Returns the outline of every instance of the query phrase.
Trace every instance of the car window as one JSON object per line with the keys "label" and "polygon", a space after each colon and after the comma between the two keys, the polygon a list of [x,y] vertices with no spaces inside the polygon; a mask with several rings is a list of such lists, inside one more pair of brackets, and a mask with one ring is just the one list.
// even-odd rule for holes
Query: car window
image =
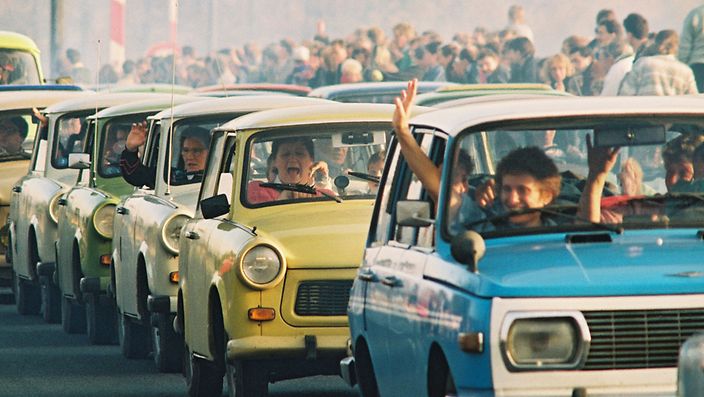
{"label": "car window", "polygon": [[125,147],[125,143],[133,123],[139,123],[145,121],[147,114],[137,114],[124,117],[117,117],[106,122],[102,130],[102,137],[98,151],[99,155],[98,174],[104,177],[115,177],[121,175],[120,162],[121,154]]}
{"label": "car window", "polygon": [[30,110],[26,110],[22,112],[7,112],[0,114],[0,162],[7,161],[30,158],[34,142],[34,138],[37,126],[32,120]]}
{"label": "car window", "polygon": [[236,138],[234,135],[230,135],[220,132],[216,132],[211,141],[207,163],[198,201],[198,211],[200,207],[200,201],[214,196],[220,193],[226,194],[229,203],[232,203],[231,192],[224,192],[225,188],[221,186],[222,174],[231,174],[233,167]]}
{"label": "car window", "polygon": [[[448,192],[445,204],[446,234],[453,235],[468,230],[475,230],[488,236],[532,232],[598,227],[588,221],[627,228],[651,227],[655,225],[682,226],[702,220],[704,203],[704,145],[704,127],[697,121],[678,119],[608,119],[561,121],[558,125],[545,122],[507,128],[488,128],[481,131],[469,131],[459,136],[454,145],[451,171],[443,187]],[[594,182],[589,179],[588,138],[594,142],[592,154],[612,150],[613,162],[604,174],[604,182],[594,197],[586,193],[593,190]],[[482,152],[486,154],[488,163],[483,170],[475,159]],[[593,204],[594,211],[580,207],[580,201]],[[487,191],[492,191],[493,200],[487,200]]]}
{"label": "car window", "polygon": [[34,59],[30,53],[24,51],[8,49],[0,49],[0,85],[36,85],[41,84],[39,76],[39,69]]}
{"label": "car window", "polygon": [[54,137],[52,151],[52,164],[55,169],[65,169],[68,165],[68,155],[72,153],[79,153],[83,152],[87,128],[86,118],[89,113],[71,114],[61,116],[54,124]]}
{"label": "car window", "polygon": [[256,134],[248,140],[246,152],[250,162],[245,168],[242,198],[243,205],[252,207],[256,206],[277,205],[301,201],[374,198],[378,187],[378,176],[385,158],[386,140],[389,130],[388,125],[373,127],[367,124],[359,126],[355,125],[319,128],[313,133],[294,130]]}

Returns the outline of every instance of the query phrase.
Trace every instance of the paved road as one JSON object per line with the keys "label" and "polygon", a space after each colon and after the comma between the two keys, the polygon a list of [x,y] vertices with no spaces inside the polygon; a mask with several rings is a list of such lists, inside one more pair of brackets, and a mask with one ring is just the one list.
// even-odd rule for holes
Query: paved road
{"label": "paved road", "polygon": [[[18,397],[22,396],[53,397],[113,396],[166,397],[185,396],[185,387],[181,374],[162,374],[157,372],[151,360],[128,360],[122,357],[118,346],[93,346],[89,344],[85,335],[68,335],[63,332],[60,325],[44,323],[39,316],[21,316],[16,313],[14,305],[0,304],[0,397]],[[356,389],[349,389],[339,377],[316,377],[270,384],[270,395],[284,397],[305,396],[316,397],[341,396],[350,397],[359,395]]]}

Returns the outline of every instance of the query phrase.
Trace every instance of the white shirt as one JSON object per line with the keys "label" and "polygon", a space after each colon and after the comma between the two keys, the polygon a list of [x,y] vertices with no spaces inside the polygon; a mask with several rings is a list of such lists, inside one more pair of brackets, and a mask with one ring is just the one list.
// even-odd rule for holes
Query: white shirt
{"label": "white shirt", "polygon": [[604,78],[603,86],[600,96],[617,96],[621,82],[627,73],[631,71],[634,59],[634,55],[631,55],[616,61],[611,67]]}

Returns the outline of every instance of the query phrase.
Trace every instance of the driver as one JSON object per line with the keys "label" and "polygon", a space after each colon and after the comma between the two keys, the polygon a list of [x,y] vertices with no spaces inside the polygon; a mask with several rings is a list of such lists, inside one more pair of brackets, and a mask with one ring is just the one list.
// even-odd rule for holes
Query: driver
{"label": "driver", "polygon": [[[315,182],[314,176],[322,166],[323,162],[314,162],[314,144],[310,138],[300,137],[293,137],[275,140],[272,144],[272,149],[273,167],[278,171],[274,183],[287,184],[299,184],[309,186],[314,186]],[[262,181],[251,181],[247,187],[247,198],[250,203],[255,204],[270,201],[305,198],[321,196],[320,189],[331,195],[335,195],[331,190],[319,188],[315,195],[267,186],[262,186]]]}
{"label": "driver", "polygon": [[17,154],[22,152],[22,144],[28,132],[28,126],[26,122],[22,117],[17,116],[15,117],[9,117],[0,119],[0,154]]}

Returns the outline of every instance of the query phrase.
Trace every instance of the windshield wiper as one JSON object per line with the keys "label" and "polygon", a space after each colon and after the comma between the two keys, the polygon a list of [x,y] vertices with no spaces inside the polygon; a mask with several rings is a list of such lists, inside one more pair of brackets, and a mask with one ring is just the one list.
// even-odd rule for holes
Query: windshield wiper
{"label": "windshield wiper", "polygon": [[365,180],[370,182],[379,183],[381,178],[377,176],[372,175],[360,172],[352,171],[348,171],[347,174],[354,177]]}
{"label": "windshield wiper", "polygon": [[560,212],[561,211],[572,209],[576,209],[577,205],[571,205],[567,206],[554,206],[534,208],[524,208],[517,210],[513,210],[482,219],[469,223],[464,224],[465,227],[471,227],[482,224],[489,223],[493,224],[498,221],[502,221],[514,216],[537,212],[548,215],[557,216],[585,223],[597,228],[620,234],[623,232],[623,228],[619,226],[614,226],[591,221],[585,218]]}
{"label": "windshield wiper", "polygon": [[313,195],[315,196],[318,193],[339,203],[342,203],[342,199],[334,195],[328,193],[321,189],[316,188],[316,187],[303,184],[279,183],[269,182],[261,183],[260,186],[273,188],[279,190],[285,190],[303,193]]}

